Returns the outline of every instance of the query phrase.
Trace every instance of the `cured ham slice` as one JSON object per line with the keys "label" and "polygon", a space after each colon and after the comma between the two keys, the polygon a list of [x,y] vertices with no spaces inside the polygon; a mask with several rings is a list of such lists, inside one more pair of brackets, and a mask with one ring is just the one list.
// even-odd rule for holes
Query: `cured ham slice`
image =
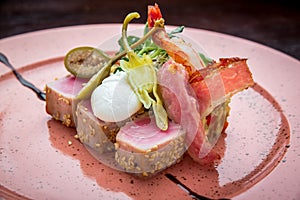
{"label": "cured ham slice", "polygon": [[185,67],[175,62],[170,61],[163,66],[158,72],[158,81],[160,89],[161,94],[164,100],[165,106],[169,117],[175,122],[182,125],[182,126],[186,131],[186,139],[184,143],[188,148],[189,155],[194,159],[198,158],[198,155],[205,142],[205,131],[198,108],[199,108],[198,102],[195,94],[191,86],[188,82],[189,77]]}
{"label": "cured ham slice", "polygon": [[[228,105],[228,101],[233,94],[249,87],[253,84],[252,76],[244,59],[238,59],[224,59],[219,63],[204,69],[196,71],[190,76],[184,66],[173,61],[167,62],[158,72],[158,82],[160,86],[160,91],[169,117],[177,123],[181,124],[186,131],[186,145],[189,146],[188,151],[189,155],[196,161],[200,163],[206,163],[218,158],[218,155],[211,151],[219,136],[224,126],[226,117],[229,111]],[[212,120],[207,124],[207,117]]]}
{"label": "cured ham slice", "polygon": [[74,114],[73,114],[78,102],[75,101],[75,97],[82,87],[82,84],[88,81],[85,79],[80,79],[73,76],[67,76],[57,80],[47,83],[45,88],[46,92],[46,112],[50,115],[55,119],[60,121],[68,127],[75,127],[76,122]]}
{"label": "cured ham slice", "polygon": [[147,117],[130,122],[121,128],[116,139],[116,151],[115,158],[119,165],[127,172],[143,176],[147,176],[152,175],[176,163],[183,155],[186,149],[184,144],[185,136],[185,132],[180,125],[172,122],[170,122],[167,130],[163,131],[157,127],[154,118]]}
{"label": "cured ham slice", "polygon": [[186,70],[182,65],[172,61],[168,61],[170,62],[165,63],[163,67],[159,70],[157,74],[158,82],[161,94],[164,101],[164,105],[169,117],[176,123],[181,124],[187,132],[187,145],[190,145],[199,129],[203,128],[199,127],[201,118],[198,109],[199,105],[197,100],[196,95],[188,82],[189,75]]}

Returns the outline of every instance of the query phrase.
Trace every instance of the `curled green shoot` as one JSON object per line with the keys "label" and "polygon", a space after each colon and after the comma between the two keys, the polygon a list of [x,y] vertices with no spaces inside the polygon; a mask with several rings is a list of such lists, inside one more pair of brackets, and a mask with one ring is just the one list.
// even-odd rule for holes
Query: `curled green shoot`
{"label": "curled green shoot", "polygon": [[162,104],[162,102],[157,92],[157,78],[155,68],[152,61],[151,57],[145,53],[141,57],[135,53],[128,43],[127,38],[127,29],[129,22],[135,18],[139,18],[139,13],[131,13],[127,15],[124,21],[122,29],[122,38],[124,47],[127,52],[128,60],[129,61],[121,60],[120,65],[128,75],[128,81],[137,96],[146,109],[148,109],[152,106],[154,113],[156,121],[157,126],[162,130],[167,130],[168,126],[168,121],[167,114]]}

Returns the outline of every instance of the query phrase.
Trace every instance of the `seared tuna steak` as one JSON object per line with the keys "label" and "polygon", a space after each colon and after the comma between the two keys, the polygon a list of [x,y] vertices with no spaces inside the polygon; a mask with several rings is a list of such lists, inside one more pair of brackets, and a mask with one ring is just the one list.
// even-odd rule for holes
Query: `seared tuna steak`
{"label": "seared tuna steak", "polygon": [[78,102],[74,100],[76,95],[79,92],[83,84],[88,81],[85,79],[80,79],[73,76],[68,76],[57,80],[47,83],[46,88],[46,112],[51,115],[54,119],[58,120],[68,127],[75,127],[74,111]]}
{"label": "seared tuna steak", "polygon": [[180,160],[186,149],[184,144],[185,136],[185,132],[180,125],[169,121],[169,126],[167,130],[163,131],[156,126],[155,119],[151,117],[152,118],[142,118],[128,123],[120,129],[116,139],[116,150],[115,159],[123,169],[127,172],[143,176],[147,176],[152,175],[174,164]]}
{"label": "seared tuna steak", "polygon": [[116,137],[120,129],[120,127],[124,126],[126,122],[143,117],[147,116],[149,112],[146,112],[142,109],[130,118],[120,122],[105,122],[99,119],[94,115],[92,111],[90,99],[82,101],[78,103],[76,113],[77,125],[76,123],[77,135],[81,142],[87,145],[93,149],[99,154],[100,154],[114,150],[114,144],[116,141]]}
{"label": "seared tuna steak", "polygon": [[112,151],[114,148],[114,144],[116,135],[119,130],[119,126],[115,123],[104,122],[95,117],[92,112],[90,103],[90,99],[79,102],[77,106],[76,114],[77,120],[77,124],[76,126],[78,138],[79,138],[81,142],[89,146],[93,149],[98,153],[103,154],[101,153]]}

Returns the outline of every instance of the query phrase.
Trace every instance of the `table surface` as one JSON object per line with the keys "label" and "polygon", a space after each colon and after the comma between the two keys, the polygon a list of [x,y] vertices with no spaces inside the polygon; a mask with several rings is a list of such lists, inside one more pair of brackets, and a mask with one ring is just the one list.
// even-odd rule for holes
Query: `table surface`
{"label": "table surface", "polygon": [[[166,21],[167,25],[181,25],[224,33],[247,39],[263,44],[292,56],[299,60],[300,58],[300,13],[296,1],[290,0],[246,0],[242,1],[236,0],[175,0],[171,1],[161,0],[157,0]],[[64,1],[58,0],[28,0],[24,1],[16,0],[0,0],[0,38],[3,38],[23,33],[50,28],[75,25],[109,23],[121,23],[128,12],[136,11],[141,14],[141,18],[135,21],[135,23],[144,23],[147,15],[147,5],[153,3],[152,1],[142,1],[132,0],[128,1],[120,0],[100,1],[94,0],[68,0]]]}

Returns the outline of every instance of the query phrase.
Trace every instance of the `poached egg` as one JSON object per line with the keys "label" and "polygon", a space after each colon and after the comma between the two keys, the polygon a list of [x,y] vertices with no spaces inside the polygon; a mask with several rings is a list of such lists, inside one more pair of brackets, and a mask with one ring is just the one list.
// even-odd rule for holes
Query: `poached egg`
{"label": "poached egg", "polygon": [[118,122],[124,120],[128,118],[138,111],[142,106],[142,104],[133,90],[127,80],[127,72],[120,71],[111,75],[103,80],[102,84],[97,87],[93,92],[91,96],[91,104],[92,110],[95,116],[101,120],[108,122]]}

